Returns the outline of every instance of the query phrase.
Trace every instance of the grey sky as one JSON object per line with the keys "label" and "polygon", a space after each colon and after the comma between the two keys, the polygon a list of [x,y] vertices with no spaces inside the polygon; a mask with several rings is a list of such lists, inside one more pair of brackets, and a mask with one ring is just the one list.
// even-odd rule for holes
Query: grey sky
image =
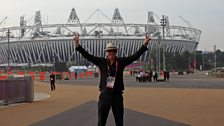
{"label": "grey sky", "polygon": [[200,0],[140,0],[59,0],[0,0],[1,4],[0,13],[0,20],[2,20],[6,15],[8,18],[5,26],[18,25],[19,23],[19,18],[21,15],[25,15],[25,18],[28,19],[35,15],[35,11],[40,10],[43,17],[44,18],[48,17],[48,23],[65,23],[71,10],[71,8],[75,7],[79,17],[81,21],[85,21],[90,14],[97,9],[99,9],[104,12],[107,16],[112,17],[113,12],[115,7],[119,8],[122,15],[125,21],[128,22],[142,23],[146,22],[147,18],[147,11],[149,10],[155,12],[159,16],[163,15],[168,15],[170,19],[170,24],[181,24],[178,16],[182,16],[192,24],[196,28],[202,30],[202,34],[199,46],[199,50],[213,50],[213,45],[216,44],[218,49],[224,50],[224,43],[222,39],[222,33],[224,33],[224,0],[214,0],[210,1]]}

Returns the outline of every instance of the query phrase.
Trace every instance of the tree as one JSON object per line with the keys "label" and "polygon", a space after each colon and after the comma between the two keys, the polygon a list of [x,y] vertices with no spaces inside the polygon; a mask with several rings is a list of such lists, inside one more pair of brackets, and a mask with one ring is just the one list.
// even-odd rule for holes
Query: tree
{"label": "tree", "polygon": [[[166,60],[166,69],[169,70],[178,70],[176,71],[182,70],[186,70],[190,68],[194,68],[195,57],[196,59],[196,69],[200,69],[201,64],[204,70],[205,69],[212,69],[214,66],[214,54],[213,52],[205,53],[201,51],[197,51],[193,53],[185,52],[184,52],[181,54],[177,52],[175,53],[166,52],[165,54]],[[224,67],[224,52],[220,51],[222,50],[218,50],[216,51],[217,61],[217,67]],[[156,53],[156,49],[152,49],[150,54],[150,58],[154,60],[153,66],[156,66],[156,57],[157,59]],[[162,50],[161,53],[162,55]],[[149,67],[148,65],[147,68]],[[162,62],[162,59],[161,60]]]}

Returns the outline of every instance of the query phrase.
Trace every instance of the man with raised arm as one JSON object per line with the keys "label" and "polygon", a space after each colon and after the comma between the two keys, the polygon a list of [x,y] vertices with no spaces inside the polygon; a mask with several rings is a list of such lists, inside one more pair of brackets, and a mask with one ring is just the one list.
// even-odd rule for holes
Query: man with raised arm
{"label": "man with raised arm", "polygon": [[124,113],[123,96],[124,87],[123,76],[123,72],[126,66],[130,64],[139,58],[144,52],[148,50],[147,46],[149,42],[151,39],[147,33],[145,37],[143,44],[139,50],[134,54],[128,57],[117,57],[116,55],[118,50],[117,49],[116,45],[113,43],[108,43],[105,50],[106,52],[106,58],[104,57],[97,57],[90,54],[80,45],[79,33],[74,35],[73,40],[75,47],[76,51],[77,51],[82,54],[82,56],[99,67],[100,73],[100,81],[99,88],[100,94],[98,104],[98,126],[105,126],[110,109],[111,107],[115,120],[116,126],[123,126],[123,117]]}

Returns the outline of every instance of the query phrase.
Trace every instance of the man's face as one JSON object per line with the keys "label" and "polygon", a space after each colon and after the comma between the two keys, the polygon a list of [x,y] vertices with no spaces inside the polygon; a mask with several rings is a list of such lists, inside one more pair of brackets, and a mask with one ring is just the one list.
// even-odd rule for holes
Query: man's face
{"label": "man's face", "polygon": [[116,57],[117,51],[118,50],[108,50],[107,52],[107,56],[109,60],[112,59],[114,59]]}

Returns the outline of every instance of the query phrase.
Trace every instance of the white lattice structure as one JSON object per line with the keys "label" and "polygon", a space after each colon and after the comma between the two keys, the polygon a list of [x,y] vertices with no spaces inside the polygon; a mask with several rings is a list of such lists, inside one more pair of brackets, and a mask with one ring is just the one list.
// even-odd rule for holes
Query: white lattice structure
{"label": "white lattice structure", "polygon": [[[186,51],[193,52],[196,50],[200,39],[201,31],[191,27],[175,26],[169,24],[168,17],[166,17],[167,23],[164,40],[159,39],[162,33],[162,27],[156,23],[153,16],[153,12],[149,12],[148,15],[147,23],[143,24],[125,23],[118,9],[116,8],[111,20],[103,13],[99,10],[97,10],[89,17],[85,23],[81,23],[74,8],[73,8],[69,16],[68,22],[65,24],[48,24],[46,25],[42,24],[40,11],[37,11],[35,16],[33,25],[28,25],[23,17],[20,18],[20,26],[4,28],[0,28],[0,63],[7,63],[7,54],[9,53],[11,63],[42,63],[65,62],[73,62],[81,64],[88,64],[88,62],[74,50],[74,47],[72,41],[72,36],[74,32],[79,32],[81,35],[81,43],[91,54],[98,56],[105,56],[104,50],[107,42],[115,42],[119,48],[118,56],[127,56],[133,54],[142,45],[145,33],[150,33],[152,36],[152,41],[148,46],[150,49],[158,47],[160,42],[160,46],[164,48],[168,52],[177,52],[181,53]],[[108,19],[108,23],[86,23],[94,13],[100,13]],[[150,50],[140,57],[140,61],[149,61]],[[9,29],[11,33],[10,44],[10,50],[8,50],[7,31]]]}

